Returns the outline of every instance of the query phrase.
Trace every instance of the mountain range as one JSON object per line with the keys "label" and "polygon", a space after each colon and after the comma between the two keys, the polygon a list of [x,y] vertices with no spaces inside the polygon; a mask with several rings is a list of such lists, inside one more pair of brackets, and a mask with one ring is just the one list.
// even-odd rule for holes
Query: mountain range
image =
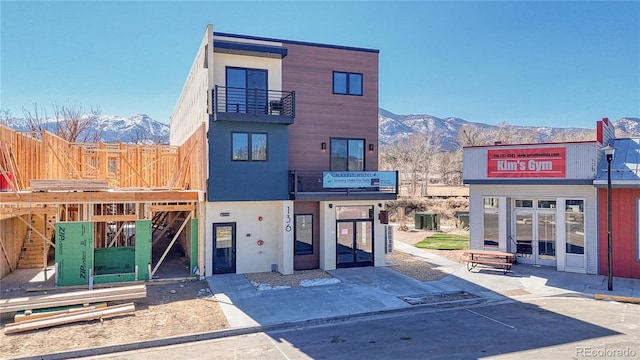
{"label": "mountain range", "polygon": [[[595,121],[593,129],[579,128],[543,127],[508,125],[492,125],[476,122],[471,122],[460,118],[452,117],[441,118],[424,114],[398,115],[379,107],[379,140],[382,145],[388,145],[415,134],[424,134],[430,132],[435,132],[440,136],[441,148],[447,151],[455,150],[458,146],[458,133],[463,126],[472,125],[485,133],[497,132],[501,126],[507,128],[517,138],[518,133],[534,134],[533,142],[543,142],[566,141],[573,139],[588,139],[595,140]],[[613,122],[618,137],[640,137],[640,118],[626,117]]]}
{"label": "mountain range", "polygon": [[[157,121],[145,114],[137,114],[130,117],[126,117],[114,115],[96,115],[91,121],[91,128],[95,129],[99,129],[101,140],[106,143],[120,142],[137,143],[146,143],[169,144],[169,125]],[[29,121],[24,118],[13,118],[9,119],[0,120],[0,124],[7,126],[16,130],[30,130]],[[55,127],[56,123],[54,118],[50,118],[45,121],[44,127],[49,131],[55,133]]]}
{"label": "mountain range", "polygon": [[[389,145],[415,134],[425,134],[429,132],[434,132],[439,135],[443,150],[454,150],[457,146],[458,133],[463,126],[472,125],[486,133],[496,131],[502,126],[517,134],[518,131],[537,134],[534,141],[541,142],[557,141],[558,137],[564,134],[578,134],[583,137],[595,140],[595,130],[582,128],[543,127],[506,125],[492,125],[476,122],[471,122],[460,118],[452,117],[441,118],[424,114],[401,115],[379,108],[378,118],[379,122],[379,140],[382,145]],[[169,142],[169,126],[141,113],[130,117],[126,117],[114,115],[99,115],[94,118],[92,127],[100,130],[101,137],[103,142],[114,142],[155,143],[165,144]],[[618,136],[627,136],[636,137],[640,136],[640,118],[626,117],[613,121]],[[29,130],[28,120],[22,118],[0,119],[0,124],[19,130]],[[52,133],[55,128],[55,120],[49,119],[46,126]]]}

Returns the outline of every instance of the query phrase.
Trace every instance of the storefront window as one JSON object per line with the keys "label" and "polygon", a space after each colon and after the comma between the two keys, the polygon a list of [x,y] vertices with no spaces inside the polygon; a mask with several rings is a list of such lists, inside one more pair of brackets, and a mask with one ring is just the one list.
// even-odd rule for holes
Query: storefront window
{"label": "storefront window", "polygon": [[484,225],[484,248],[494,250],[498,248],[499,238],[499,234],[498,217],[499,211],[498,202],[498,198],[484,198],[484,207],[483,211]]}
{"label": "storefront window", "polygon": [[555,209],[556,207],[556,200],[538,200],[538,208],[543,209]]}
{"label": "storefront window", "polygon": [[517,199],[515,201],[515,207],[518,208],[532,208],[533,206],[533,200],[529,200]]}
{"label": "storefront window", "polygon": [[336,220],[341,220],[364,219],[369,219],[373,218],[373,206],[336,206]]}
{"label": "storefront window", "polygon": [[584,200],[566,200],[566,210],[565,214],[566,228],[566,254],[584,254],[584,243],[585,239],[584,228]]}

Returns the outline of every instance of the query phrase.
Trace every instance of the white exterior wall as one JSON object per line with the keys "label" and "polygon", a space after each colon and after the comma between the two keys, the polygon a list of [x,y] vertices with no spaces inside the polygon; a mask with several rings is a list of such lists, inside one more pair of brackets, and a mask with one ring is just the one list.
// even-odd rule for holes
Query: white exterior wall
{"label": "white exterior wall", "polygon": [[215,85],[222,86],[226,86],[226,67],[229,66],[245,68],[260,69],[268,70],[267,78],[268,82],[268,90],[282,90],[282,60],[278,58],[277,59],[264,57],[249,56],[233,54],[219,53],[215,53],[214,71]]}
{"label": "white exterior wall", "polygon": [[[470,245],[472,249],[482,249],[484,245],[483,212],[483,197],[499,197],[499,228],[500,250],[506,250],[507,242],[507,235],[511,233],[511,224],[506,220],[512,216],[507,212],[513,208],[511,203],[515,198],[524,199],[555,199],[558,203],[556,215],[556,254],[558,270],[563,271],[585,272],[591,274],[596,274],[598,270],[598,248],[597,193],[595,187],[588,185],[471,185],[470,186]],[[576,257],[569,254],[565,256],[565,244],[566,240],[565,223],[565,207],[563,202],[567,199],[584,200],[585,236],[585,242],[584,267],[571,266]]]}
{"label": "white exterior wall", "polygon": [[[236,273],[270,272],[272,264],[278,264],[278,271],[285,275],[293,273],[293,221],[289,232],[287,220],[287,210],[293,218],[293,201],[265,201],[263,202],[209,202],[206,206],[205,245],[204,249],[206,266],[204,276],[211,276],[213,271],[213,223],[236,223]],[[221,213],[228,213],[230,216],[220,216]],[[262,240],[264,245],[258,245],[258,240]]]}
{"label": "white exterior wall", "polygon": [[170,145],[180,145],[192,135],[203,122],[208,125],[209,116],[211,107],[211,89],[214,82],[213,73],[214,64],[213,53],[213,25],[208,25],[206,29],[204,37],[184,85],[182,91],[169,122],[170,128]]}
{"label": "white exterior wall", "polygon": [[[336,270],[336,206],[373,206],[374,211],[373,218],[373,238],[374,266],[385,266],[386,262],[385,257],[385,225],[380,223],[378,218],[380,211],[385,209],[383,201],[368,201],[320,201],[320,213],[319,217],[320,225],[320,260],[320,268],[324,270]],[[333,208],[328,208],[330,203]],[[377,205],[382,203],[382,207]]]}

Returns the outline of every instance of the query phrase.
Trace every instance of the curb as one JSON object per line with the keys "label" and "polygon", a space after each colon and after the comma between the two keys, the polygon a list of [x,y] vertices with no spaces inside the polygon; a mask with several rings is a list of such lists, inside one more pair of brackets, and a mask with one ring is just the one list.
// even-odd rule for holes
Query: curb
{"label": "curb", "polygon": [[377,315],[385,315],[407,313],[414,311],[431,311],[452,309],[465,306],[473,306],[494,303],[495,300],[484,298],[475,298],[471,299],[457,300],[448,302],[414,305],[404,308],[384,310],[318,319],[313,319],[275,324],[219,330],[143,341],[132,343],[77,350],[48,354],[14,358],[14,360],[58,360],[93,356],[167,346],[214,339],[264,332],[268,332],[322,325],[351,320],[355,320]]}
{"label": "curb", "polygon": [[594,299],[597,300],[613,300],[619,302],[638,304],[640,304],[640,298],[616,295],[602,294],[594,294]]}

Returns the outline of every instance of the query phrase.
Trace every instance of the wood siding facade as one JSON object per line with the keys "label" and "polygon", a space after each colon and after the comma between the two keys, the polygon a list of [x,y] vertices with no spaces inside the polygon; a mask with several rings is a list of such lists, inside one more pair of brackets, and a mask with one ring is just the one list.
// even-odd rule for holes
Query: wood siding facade
{"label": "wood siding facade", "polygon": [[[612,244],[613,266],[613,276],[632,278],[640,278],[640,268],[638,230],[638,202],[640,198],[640,189],[627,189],[613,188],[612,193]],[[608,274],[608,263],[607,188],[598,188],[599,204],[598,210],[599,228],[599,272],[604,275]]]}
{"label": "wood siding facade", "polygon": [[[378,53],[373,51],[361,51],[348,49],[292,44],[285,44],[289,54],[283,59],[283,89],[296,91],[296,112],[295,123],[289,127],[289,168],[298,171],[315,171],[330,170],[330,138],[354,138],[365,139],[365,171],[377,170],[378,158]],[[333,94],[333,71],[360,73],[363,75],[363,96]],[[327,151],[321,151],[321,145],[324,141],[327,145]],[[374,151],[369,151],[369,144],[374,144]]]}

